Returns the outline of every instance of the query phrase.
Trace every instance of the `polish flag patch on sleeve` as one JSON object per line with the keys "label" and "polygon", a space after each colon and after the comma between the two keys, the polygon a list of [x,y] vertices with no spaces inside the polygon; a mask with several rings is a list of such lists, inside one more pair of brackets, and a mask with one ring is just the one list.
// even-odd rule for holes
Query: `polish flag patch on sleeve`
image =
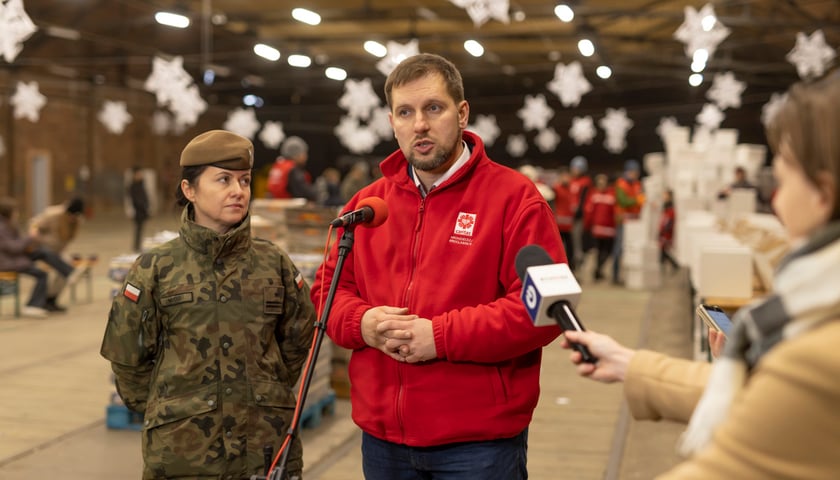
{"label": "polish flag patch on sleeve", "polygon": [[142,292],[139,288],[129,283],[127,283],[124,289],[123,295],[130,300],[135,303],[137,303]]}
{"label": "polish flag patch on sleeve", "polygon": [[304,283],[304,280],[302,275],[299,271],[294,279],[295,282],[299,290],[303,287]]}

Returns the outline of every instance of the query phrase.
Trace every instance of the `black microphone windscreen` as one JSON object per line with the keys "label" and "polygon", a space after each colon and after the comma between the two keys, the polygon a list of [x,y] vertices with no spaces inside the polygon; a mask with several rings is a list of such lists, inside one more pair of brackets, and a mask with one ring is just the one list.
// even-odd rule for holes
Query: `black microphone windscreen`
{"label": "black microphone windscreen", "polygon": [[524,281],[524,279],[527,268],[535,266],[548,265],[555,263],[545,249],[538,245],[533,244],[524,246],[517,254],[515,260],[515,269],[520,279]]}

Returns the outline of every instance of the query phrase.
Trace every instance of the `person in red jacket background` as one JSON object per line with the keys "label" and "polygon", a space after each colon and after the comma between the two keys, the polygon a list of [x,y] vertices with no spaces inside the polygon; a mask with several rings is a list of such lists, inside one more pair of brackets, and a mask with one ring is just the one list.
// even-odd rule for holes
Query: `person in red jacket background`
{"label": "person in red jacket background", "polygon": [[624,173],[615,183],[616,209],[616,236],[613,251],[613,272],[612,283],[621,285],[620,269],[624,238],[624,220],[639,218],[644,200],[644,196],[640,179],[641,169],[638,161],[632,159],[625,161]]}
{"label": "person in red jacket background", "polygon": [[571,207],[574,215],[573,238],[573,242],[574,250],[566,253],[570,258],[570,267],[579,267],[583,261],[586,254],[592,246],[590,236],[583,227],[583,210],[589,189],[592,187],[592,180],[588,173],[588,162],[585,157],[578,155],[571,160],[570,167],[571,177],[569,189],[571,194]]}
{"label": "person in red jacket background", "polygon": [[671,265],[673,271],[679,270],[679,265],[671,254],[673,243],[673,236],[675,224],[675,212],[673,202],[673,192],[667,189],[663,194],[663,210],[660,218],[659,235],[660,257],[660,265],[664,268],[666,262]]}
{"label": "person in red jacket background", "polygon": [[[352,212],[363,198],[377,196],[388,204],[388,220],[376,228],[355,228],[353,250],[347,255],[325,330],[335,344],[352,350],[349,369],[353,421],[362,429],[362,467],[366,480],[391,480],[400,478],[510,480],[527,479],[527,430],[539,397],[541,350],[561,333],[558,326],[534,327],[521,301],[521,282],[514,267],[516,254],[527,245],[538,244],[559,262],[566,261],[553,213],[530,179],[487,158],[481,137],[465,130],[469,120],[469,105],[464,97],[461,75],[451,62],[434,54],[418,54],[401,61],[384,83],[390,119],[400,149],[379,164],[383,177],[359,191],[344,208]],[[311,297],[317,306],[336,272],[337,243],[317,273]]]}
{"label": "person in red jacket background", "polygon": [[609,187],[609,180],[606,174],[600,174],[595,176],[595,188],[589,192],[584,209],[584,222],[585,228],[593,238],[597,252],[597,257],[594,275],[594,281],[603,280],[602,268],[607,259],[612,253],[616,230],[615,212],[616,204],[616,198],[613,189]]}
{"label": "person in red jacket background", "polygon": [[308,144],[301,138],[294,135],[285,140],[281,148],[281,156],[277,158],[269,171],[267,183],[267,189],[272,198],[284,199],[295,198],[304,198],[311,202],[316,202],[318,198],[318,190],[313,186],[311,176],[305,168],[308,161]]}
{"label": "person in red jacket background", "polygon": [[[562,166],[558,171],[558,179],[554,187],[555,196],[554,201],[554,206],[555,218],[565,251],[569,256],[574,250],[572,231],[574,223],[573,196],[570,189],[570,182],[571,178],[569,170]],[[574,262],[569,262],[570,268],[574,271]]]}

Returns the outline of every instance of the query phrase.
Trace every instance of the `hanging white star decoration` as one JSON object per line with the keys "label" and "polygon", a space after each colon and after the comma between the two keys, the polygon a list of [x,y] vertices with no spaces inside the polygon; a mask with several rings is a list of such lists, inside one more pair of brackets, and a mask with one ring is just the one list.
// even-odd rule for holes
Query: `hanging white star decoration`
{"label": "hanging white star decoration", "polygon": [[714,104],[709,103],[704,105],[700,113],[696,117],[697,123],[705,127],[709,130],[715,130],[719,127],[725,116],[721,110]]}
{"label": "hanging white star decoration", "polygon": [[562,105],[566,107],[578,105],[583,95],[591,91],[592,87],[583,74],[581,65],[578,61],[574,61],[566,65],[559,63],[555,67],[554,78],[547,85],[548,90],[555,94],[561,101]]}
{"label": "hanging white star decoration", "polygon": [[170,132],[173,127],[173,121],[171,116],[167,112],[160,110],[154,111],[151,121],[152,130],[155,135],[162,136]]}
{"label": "hanging white star decoration", "polygon": [[524,130],[540,130],[545,129],[549,121],[554,115],[554,111],[548,105],[545,96],[541,94],[533,95],[526,95],[524,107],[517,111],[517,115],[523,122]]}
{"label": "hanging white star decoration", "polygon": [[826,41],[822,30],[816,30],[809,37],[802,32],[798,32],[795,47],[786,55],[786,59],[791,63],[795,65],[799,76],[803,79],[808,79],[821,76],[831,64],[836,56],[836,52],[826,44]]}
{"label": "hanging white star decoration", "polygon": [[585,116],[583,117],[574,117],[572,120],[572,125],[569,131],[569,135],[574,141],[576,145],[591,144],[597,133],[592,116]]}
{"label": "hanging white star decoration", "polygon": [[371,118],[368,124],[374,133],[382,140],[386,140],[393,137],[393,130],[390,123],[389,114],[390,112],[388,108],[383,106],[376,108],[372,111]]}
{"label": "hanging white star decoration", "polygon": [[98,120],[102,123],[109,132],[117,135],[122,134],[127,124],[131,123],[133,117],[127,112],[126,103],[122,101],[115,101],[105,100],[97,116]]}
{"label": "hanging white star decoration", "polygon": [[766,128],[782,107],[787,99],[787,93],[773,93],[769,101],[762,107],[761,120],[762,123]]}
{"label": "hanging white star decoration", "polygon": [[548,153],[554,151],[561,140],[560,136],[552,126],[548,128],[544,128],[540,130],[534,140],[534,141],[538,148],[543,153]]}
{"label": "hanging white star decoration", "polygon": [[604,131],[606,136],[604,143],[605,148],[612,153],[621,153],[626,147],[626,138],[627,132],[633,127],[634,122],[627,117],[626,110],[622,108],[617,109],[607,108],[605,117],[600,120],[599,124]]}
{"label": "hanging white star decoration", "polygon": [[656,132],[664,143],[670,131],[671,131],[675,128],[680,127],[675,117],[671,116],[666,117],[662,117],[656,129]]}
{"label": "hanging white star decoration", "polygon": [[35,81],[29,82],[17,82],[16,89],[10,100],[10,104],[14,107],[14,118],[26,118],[32,122],[38,122],[40,111],[46,103],[46,98],[39,90],[39,84]]}
{"label": "hanging white star decoration", "polygon": [[418,39],[413,39],[404,45],[393,41],[388,41],[386,46],[387,50],[387,54],[377,63],[376,67],[381,73],[387,77],[398,64],[407,58],[419,54]]}
{"label": "hanging white star decoration", "polygon": [[367,120],[370,116],[373,109],[379,107],[381,103],[380,99],[373,90],[371,81],[368,77],[360,81],[349,79],[344,82],[344,93],[340,98],[338,102],[339,106],[348,111],[349,116],[362,120]]}
{"label": "hanging white star decoration", "polygon": [[508,136],[506,146],[506,151],[513,157],[518,158],[524,155],[528,148],[528,144],[526,138],[524,134],[516,134]]}
{"label": "hanging white star decoration", "polygon": [[452,3],[460,8],[464,8],[474,23],[475,27],[479,27],[491,19],[495,19],[506,24],[509,23],[509,0],[451,0]]}
{"label": "hanging white star decoration", "polygon": [[277,149],[286,137],[286,136],[282,122],[276,121],[266,121],[264,124],[262,129],[259,134],[259,138],[266,147],[270,149]]}
{"label": "hanging white star decoration", "polygon": [[736,80],[733,72],[729,71],[722,74],[715,74],[712,86],[706,91],[706,97],[717,105],[722,111],[730,107],[738,109],[741,105],[741,96],[746,87],[746,83],[741,81]]}
{"label": "hanging white star decoration", "polygon": [[685,6],[684,11],[685,17],[683,22],[674,33],[674,37],[685,44],[685,51],[688,58],[693,58],[694,52],[699,49],[705,49],[708,53],[708,58],[712,57],[717,47],[729,34],[730,30],[717,19],[712,4],[706,4],[698,12],[693,6]]}
{"label": "hanging white star decoration", "polygon": [[192,78],[183,68],[183,57],[176,56],[170,62],[160,57],[155,57],[152,62],[152,71],[143,86],[146,90],[155,94],[158,105],[169,109],[175,115],[175,123],[181,127],[194,125],[197,121],[199,115],[207,110],[207,103],[201,98],[197,87],[194,83]]}
{"label": "hanging white star decoration", "polygon": [[250,139],[253,139],[255,134],[260,128],[260,124],[256,117],[254,109],[241,107],[228,112],[227,118],[223,125],[224,129]]}
{"label": "hanging white star decoration", "polygon": [[36,27],[24,9],[22,0],[9,0],[5,2],[0,1],[0,51],[6,62],[12,63],[23,48],[23,42],[29,38],[37,29]]}
{"label": "hanging white star decoration", "polygon": [[475,123],[466,128],[476,133],[482,140],[486,146],[492,146],[495,142],[501,132],[494,115],[477,115]]}
{"label": "hanging white star decoration", "polygon": [[339,125],[334,128],[334,132],[342,145],[355,154],[362,154],[371,152],[378,143],[380,139],[378,135],[368,126],[361,125],[358,119],[349,115],[345,115],[340,120]]}

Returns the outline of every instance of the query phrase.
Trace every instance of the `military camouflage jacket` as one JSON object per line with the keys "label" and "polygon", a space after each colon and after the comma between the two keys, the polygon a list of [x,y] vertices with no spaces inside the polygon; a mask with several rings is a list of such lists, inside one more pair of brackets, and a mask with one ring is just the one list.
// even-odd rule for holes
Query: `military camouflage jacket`
{"label": "military camouflage jacket", "polygon": [[[100,354],[111,361],[119,394],[130,409],[144,413],[143,439],[144,479],[183,478],[244,478],[264,470],[263,447],[270,444],[277,453],[291,422],[295,401],[294,388],[311,344],[316,315],[309,297],[309,288],[287,255],[272,243],[250,237],[250,217],[224,236],[192,222],[192,207],[188,206],[182,215],[180,237],[141,255],[132,267],[123,286],[113,301]],[[298,439],[290,453],[286,472],[299,474],[302,468],[302,450]]]}

